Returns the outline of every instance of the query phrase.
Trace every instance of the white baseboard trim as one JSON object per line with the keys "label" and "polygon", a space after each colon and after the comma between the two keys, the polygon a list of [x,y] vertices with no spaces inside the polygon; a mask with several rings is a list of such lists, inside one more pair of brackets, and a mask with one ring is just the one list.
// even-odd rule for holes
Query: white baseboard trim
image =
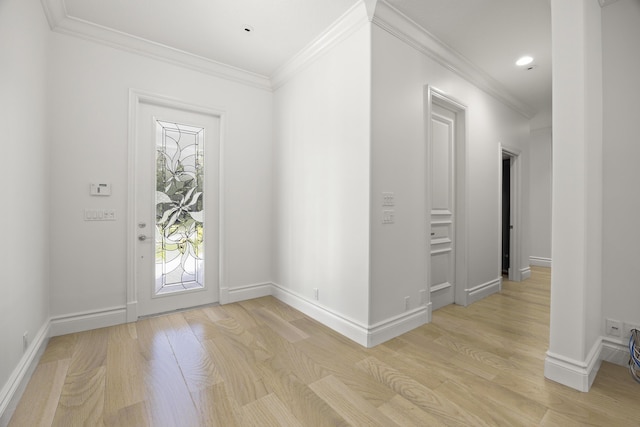
{"label": "white baseboard trim", "polygon": [[59,316],[54,316],[51,320],[50,335],[51,337],[95,329],[122,324],[127,322],[127,306],[114,307],[97,310],[75,313]]}
{"label": "white baseboard trim", "polygon": [[365,347],[370,348],[396,337],[431,321],[432,308],[430,303],[426,306],[421,306],[415,309],[369,326],[335,312],[328,308],[320,305],[274,283],[272,295],[281,301],[359,344]]}
{"label": "white baseboard trim", "polygon": [[466,290],[467,296],[466,301],[467,305],[471,304],[484,298],[492,294],[500,292],[502,283],[502,277],[497,278],[482,284]]}
{"label": "white baseboard trim", "polygon": [[273,291],[272,290],[274,286],[272,283],[261,283],[257,284],[254,284],[232,288],[220,288],[220,304],[225,304],[237,302],[272,295]]}
{"label": "white baseboard trim", "polygon": [[294,308],[361,345],[366,347],[368,343],[367,330],[366,325],[335,312],[328,308],[315,303],[281,286],[273,284],[273,296],[286,304]]}
{"label": "white baseboard trim", "polygon": [[530,256],[529,259],[529,264],[532,266],[546,267],[551,268],[552,266],[552,259],[543,257]]}
{"label": "white baseboard trim", "polygon": [[0,391],[0,425],[4,426],[8,424],[14,412],[30,378],[36,367],[38,362],[44,351],[48,342],[50,327],[50,322],[48,319],[39,330],[16,367],[3,387]]}
{"label": "white baseboard trim", "polygon": [[526,267],[521,269],[520,270],[520,280],[526,280],[530,278],[531,276],[531,270],[529,266]]}
{"label": "white baseboard trim", "polygon": [[432,305],[430,301],[426,306],[421,306],[415,309],[373,325],[368,330],[368,338],[366,347],[370,348],[401,335],[425,324],[430,322],[432,311]]}
{"label": "white baseboard trim", "polygon": [[606,361],[618,365],[625,367],[628,367],[628,363],[630,358],[630,354],[628,346],[626,343],[607,337],[602,337],[602,348],[600,357],[602,361]]}
{"label": "white baseboard trim", "polygon": [[601,363],[602,338],[598,338],[587,356],[586,361],[580,361],[547,351],[544,367],[544,373],[545,377],[551,380],[583,392],[588,392],[593,382],[600,367]]}

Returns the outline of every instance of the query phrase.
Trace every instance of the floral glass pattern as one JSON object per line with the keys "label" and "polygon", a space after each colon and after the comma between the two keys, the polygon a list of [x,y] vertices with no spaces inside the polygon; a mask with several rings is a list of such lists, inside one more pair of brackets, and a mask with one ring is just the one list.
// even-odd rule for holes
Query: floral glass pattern
{"label": "floral glass pattern", "polygon": [[156,120],[156,227],[155,237],[156,251],[156,295],[200,288],[204,288],[204,203],[203,199],[204,169],[204,128]]}

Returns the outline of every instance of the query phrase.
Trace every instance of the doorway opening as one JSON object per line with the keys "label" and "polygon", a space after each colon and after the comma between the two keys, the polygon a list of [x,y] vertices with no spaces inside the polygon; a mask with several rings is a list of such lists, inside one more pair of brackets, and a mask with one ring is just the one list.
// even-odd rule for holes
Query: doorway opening
{"label": "doorway opening", "polygon": [[218,302],[219,298],[221,240],[220,235],[221,214],[220,185],[222,180],[220,160],[223,112],[186,103],[173,99],[131,90],[130,95],[129,140],[129,181],[128,244],[127,321],[134,321],[140,317]]}
{"label": "doorway opening", "polygon": [[529,265],[523,266],[521,260],[521,245],[522,239],[520,197],[521,152],[517,149],[508,147],[500,144],[500,156],[499,171],[500,175],[499,202],[500,206],[499,213],[499,230],[501,230],[500,261],[500,276],[504,275],[509,281],[522,281],[530,276]]}
{"label": "doorway opening", "polygon": [[513,228],[511,217],[511,165],[511,157],[507,154],[503,152],[502,159],[502,225],[501,229],[502,235],[502,245],[501,268],[502,276],[506,275],[508,278],[510,265],[510,235]]}

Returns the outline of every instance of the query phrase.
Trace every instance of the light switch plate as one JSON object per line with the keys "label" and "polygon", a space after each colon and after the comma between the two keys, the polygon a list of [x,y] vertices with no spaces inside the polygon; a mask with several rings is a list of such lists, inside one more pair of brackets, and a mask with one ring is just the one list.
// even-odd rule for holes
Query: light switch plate
{"label": "light switch plate", "polygon": [[116,209],[84,209],[84,221],[116,221]]}
{"label": "light switch plate", "polygon": [[384,192],[382,193],[383,199],[383,206],[394,206],[395,203],[394,198],[394,193],[392,192]]}
{"label": "light switch plate", "polygon": [[383,224],[393,224],[395,220],[395,211],[393,210],[384,210],[383,213],[383,221],[382,219]]}

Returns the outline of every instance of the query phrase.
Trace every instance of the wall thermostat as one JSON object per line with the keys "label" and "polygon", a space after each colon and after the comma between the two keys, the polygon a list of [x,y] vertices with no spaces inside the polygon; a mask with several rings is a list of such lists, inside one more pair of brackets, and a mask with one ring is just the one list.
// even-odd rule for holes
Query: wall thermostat
{"label": "wall thermostat", "polygon": [[93,196],[110,196],[111,194],[111,184],[109,183],[91,183],[90,186],[90,194]]}

